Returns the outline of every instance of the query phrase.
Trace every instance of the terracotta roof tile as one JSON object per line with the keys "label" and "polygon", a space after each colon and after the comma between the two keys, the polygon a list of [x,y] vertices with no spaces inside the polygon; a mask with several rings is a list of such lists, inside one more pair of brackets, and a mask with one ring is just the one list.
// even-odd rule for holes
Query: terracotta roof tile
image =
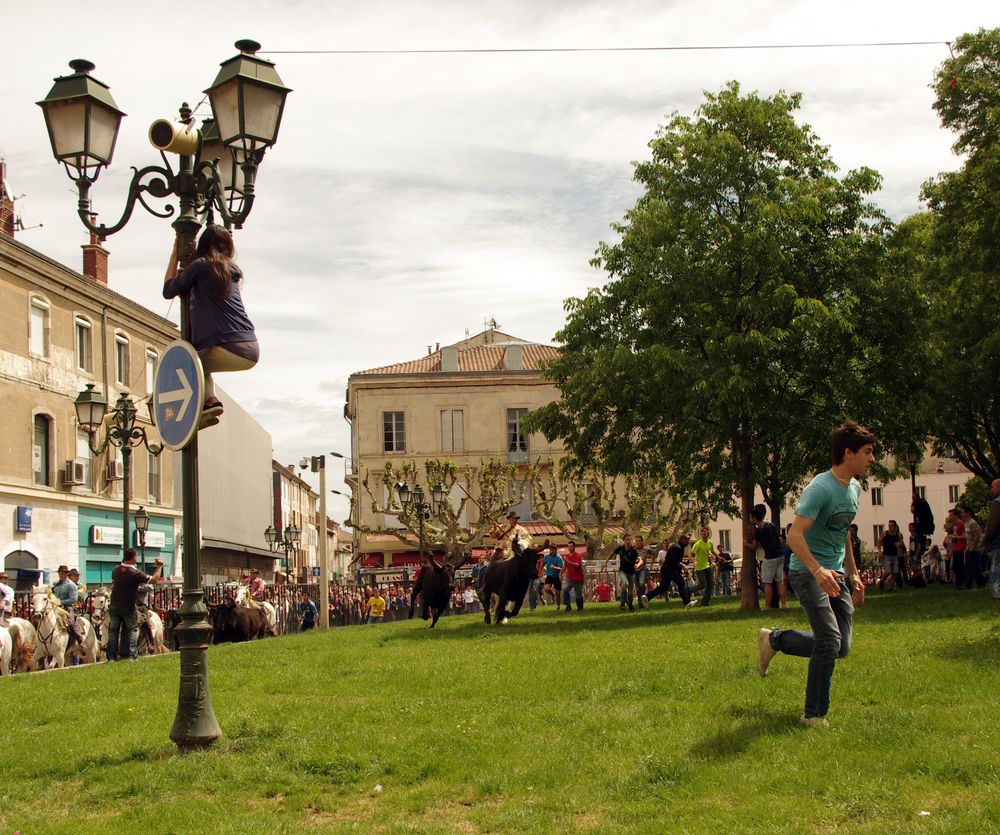
{"label": "terracotta roof tile", "polygon": [[[499,372],[504,370],[504,360],[507,346],[503,344],[496,345],[481,345],[458,349],[459,372]],[[415,360],[355,372],[351,375],[383,375],[433,373],[441,371],[441,354],[440,350]],[[523,345],[522,358],[522,369],[527,370],[539,370],[543,362],[558,356],[559,350],[552,346],[533,343],[515,343]]]}

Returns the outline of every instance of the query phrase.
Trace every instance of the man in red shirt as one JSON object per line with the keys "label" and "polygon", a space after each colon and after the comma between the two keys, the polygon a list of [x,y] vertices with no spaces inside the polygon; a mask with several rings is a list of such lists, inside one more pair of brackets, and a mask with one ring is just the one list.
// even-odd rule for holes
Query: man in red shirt
{"label": "man in red shirt", "polygon": [[582,610],[584,606],[584,580],[583,557],[576,549],[576,543],[571,541],[568,547],[568,551],[564,557],[563,578],[563,601],[566,612],[571,610],[570,596],[571,592],[575,595],[577,610]]}
{"label": "man in red shirt", "polygon": [[595,589],[595,594],[597,601],[606,603],[611,601],[614,593],[614,588],[605,578]]}

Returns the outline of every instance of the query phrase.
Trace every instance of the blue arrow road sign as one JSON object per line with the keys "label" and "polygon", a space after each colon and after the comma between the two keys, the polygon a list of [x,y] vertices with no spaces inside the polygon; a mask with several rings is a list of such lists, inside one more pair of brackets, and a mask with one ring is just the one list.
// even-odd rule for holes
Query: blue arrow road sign
{"label": "blue arrow road sign", "polygon": [[182,340],[176,340],[167,346],[160,360],[154,384],[154,412],[156,425],[161,438],[167,447],[174,450],[183,449],[191,440],[198,428],[204,397],[204,377],[200,359],[190,344]]}

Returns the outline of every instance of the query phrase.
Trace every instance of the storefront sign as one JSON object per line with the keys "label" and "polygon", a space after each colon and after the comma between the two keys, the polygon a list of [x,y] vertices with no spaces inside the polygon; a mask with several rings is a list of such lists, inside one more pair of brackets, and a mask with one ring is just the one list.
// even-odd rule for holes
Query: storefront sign
{"label": "storefront sign", "polygon": [[32,511],[32,507],[22,506],[17,506],[16,526],[17,532],[31,532],[32,528],[31,523]]}
{"label": "storefront sign", "polygon": [[[164,532],[158,531],[147,531],[145,535],[145,547],[152,549],[161,549],[165,547],[166,541],[166,536]],[[134,547],[140,547],[138,531],[133,531]]]}
{"label": "storefront sign", "polygon": [[[91,545],[121,546],[123,542],[123,530],[119,527],[101,526],[95,525],[91,527]],[[161,531],[148,531],[145,536],[145,547],[149,549],[163,549],[166,544],[166,534]],[[139,539],[137,530],[132,532],[134,547],[140,548]]]}
{"label": "storefront sign", "polygon": [[91,544],[96,545],[121,546],[123,543],[123,530],[119,527],[99,526],[95,525],[91,527]]}

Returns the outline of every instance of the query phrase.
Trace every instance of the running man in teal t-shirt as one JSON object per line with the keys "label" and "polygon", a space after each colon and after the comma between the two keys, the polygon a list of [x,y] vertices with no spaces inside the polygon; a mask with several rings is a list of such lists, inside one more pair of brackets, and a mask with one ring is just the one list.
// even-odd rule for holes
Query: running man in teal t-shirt
{"label": "running man in teal t-shirt", "polygon": [[815,476],[803,491],[787,540],[793,552],[790,562],[789,582],[806,613],[813,631],[761,629],[758,636],[758,668],[761,676],[766,676],[770,661],[777,652],[809,658],[804,710],[801,720],[805,725],[825,725],[830,703],[830,690],[836,659],[846,657],[851,647],[853,607],[864,603],[864,589],[850,542],[850,525],[857,511],[861,487],[856,479],[865,475],[874,461],[874,434],[849,420],[832,434],[832,468]]}

